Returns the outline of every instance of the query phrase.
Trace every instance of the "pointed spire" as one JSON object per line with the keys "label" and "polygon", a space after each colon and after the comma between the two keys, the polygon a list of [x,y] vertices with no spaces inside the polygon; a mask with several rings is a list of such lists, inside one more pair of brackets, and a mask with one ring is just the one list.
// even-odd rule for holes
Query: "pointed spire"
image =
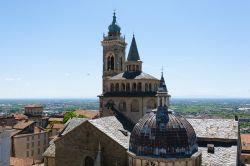
{"label": "pointed spire", "polygon": [[136,61],[140,60],[139,54],[138,51],[136,42],[134,34],[133,35],[133,36],[129,52],[127,59],[129,61]]}
{"label": "pointed spire", "polygon": [[113,18],[112,24],[115,24],[116,22],[116,14],[114,9]]}
{"label": "pointed spire", "polygon": [[167,88],[165,82],[163,74],[163,70],[162,72],[160,82],[160,87],[159,85],[158,91],[163,92],[167,92]]}

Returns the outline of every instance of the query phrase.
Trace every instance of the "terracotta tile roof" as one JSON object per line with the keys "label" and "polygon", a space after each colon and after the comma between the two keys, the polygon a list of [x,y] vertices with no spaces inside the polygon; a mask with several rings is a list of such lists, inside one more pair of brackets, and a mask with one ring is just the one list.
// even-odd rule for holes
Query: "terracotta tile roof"
{"label": "terracotta tile roof", "polygon": [[240,134],[241,140],[242,151],[243,150],[250,150],[250,134]]}
{"label": "terracotta tile roof", "polygon": [[15,129],[20,129],[20,130],[24,129],[34,123],[36,122],[32,121],[22,121],[20,122],[19,122],[15,125],[12,127]]}
{"label": "terracotta tile roof", "polygon": [[[10,166],[32,166],[33,163],[33,159],[31,158],[22,158],[10,157]],[[35,160],[34,162],[37,163],[40,161]]]}
{"label": "terracotta tile roof", "polygon": [[26,105],[25,108],[43,108],[43,106],[41,105],[36,104],[32,104],[30,105]]}
{"label": "terracotta tile roof", "polygon": [[52,127],[54,129],[59,129],[59,131],[62,131],[65,127],[65,125],[63,124],[53,124]]}
{"label": "terracotta tile roof", "polygon": [[23,114],[14,114],[15,119],[18,120],[24,120],[29,118],[25,115]]}
{"label": "terracotta tile roof", "polygon": [[79,116],[80,115],[82,115],[86,117],[86,118],[95,119],[99,117],[99,111],[95,110],[77,110],[73,111]]}
{"label": "terracotta tile roof", "polygon": [[48,121],[51,122],[63,122],[63,118],[49,118]]}

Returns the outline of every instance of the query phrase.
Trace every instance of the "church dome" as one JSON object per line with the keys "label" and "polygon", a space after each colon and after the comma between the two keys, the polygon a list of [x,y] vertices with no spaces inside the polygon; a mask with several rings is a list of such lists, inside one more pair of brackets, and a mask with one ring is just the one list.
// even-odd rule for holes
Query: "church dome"
{"label": "church dome", "polygon": [[139,121],[135,126],[131,134],[129,146],[129,151],[133,153],[138,156],[145,156],[165,158],[170,158],[175,157],[179,158],[184,157],[189,157],[193,155],[198,149],[196,142],[196,135],[194,130],[190,123],[184,118],[180,116],[176,115],[171,111],[168,110],[167,106],[162,106],[151,112],[147,114],[142,118]]}
{"label": "church dome", "polygon": [[108,30],[109,28],[109,33],[120,33],[121,28],[119,27],[121,26],[117,25],[116,20],[116,16],[114,11],[113,20],[112,22],[110,26],[109,24]]}

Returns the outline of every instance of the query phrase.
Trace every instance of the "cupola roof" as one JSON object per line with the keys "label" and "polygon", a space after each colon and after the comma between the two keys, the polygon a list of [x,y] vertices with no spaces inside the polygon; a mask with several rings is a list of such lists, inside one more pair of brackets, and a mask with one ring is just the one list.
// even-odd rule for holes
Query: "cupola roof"
{"label": "cupola roof", "polygon": [[174,114],[173,111],[169,109],[166,100],[169,97],[164,79],[163,74],[162,74],[158,91],[157,90],[158,103],[158,107],[154,110],[149,113],[145,114],[134,127],[131,134],[129,147],[129,151],[139,156],[146,156],[160,158],[174,158],[188,157],[192,156],[198,149],[196,141],[196,135],[194,130],[190,123],[183,117]]}
{"label": "cupola roof", "polygon": [[116,13],[114,12],[113,16],[113,20],[111,24],[109,25],[108,30],[109,28],[109,33],[112,34],[112,33],[116,33],[120,34],[120,30],[121,30],[120,26],[117,24],[116,17]]}

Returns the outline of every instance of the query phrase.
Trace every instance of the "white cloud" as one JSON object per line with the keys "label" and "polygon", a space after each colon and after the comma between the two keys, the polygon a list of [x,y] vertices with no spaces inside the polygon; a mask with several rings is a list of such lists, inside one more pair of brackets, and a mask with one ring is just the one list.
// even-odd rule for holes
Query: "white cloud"
{"label": "white cloud", "polygon": [[67,77],[68,77],[72,74],[68,73],[63,74]]}
{"label": "white cloud", "polygon": [[16,79],[8,77],[3,80],[7,81],[14,81]]}
{"label": "white cloud", "polygon": [[3,80],[8,81],[19,81],[23,79],[20,77],[7,77]]}

